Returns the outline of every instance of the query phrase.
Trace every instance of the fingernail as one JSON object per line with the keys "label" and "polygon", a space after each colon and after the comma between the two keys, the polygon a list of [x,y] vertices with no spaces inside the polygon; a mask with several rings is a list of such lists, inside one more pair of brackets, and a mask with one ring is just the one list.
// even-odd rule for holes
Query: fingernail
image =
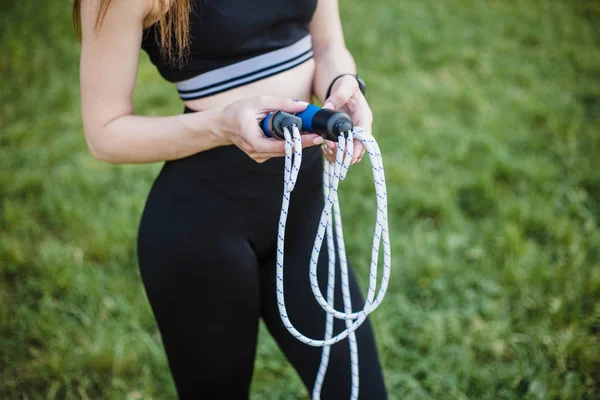
{"label": "fingernail", "polygon": [[328,147],[328,148],[333,149],[335,146],[333,142],[331,141],[327,141],[325,142]]}
{"label": "fingernail", "polygon": [[323,105],[323,109],[332,109],[333,111],[334,107],[333,103],[329,102],[326,102],[324,106]]}
{"label": "fingernail", "polygon": [[312,142],[312,143],[316,145],[321,144],[322,144],[324,140],[323,139],[323,138],[319,136],[315,138],[314,138]]}

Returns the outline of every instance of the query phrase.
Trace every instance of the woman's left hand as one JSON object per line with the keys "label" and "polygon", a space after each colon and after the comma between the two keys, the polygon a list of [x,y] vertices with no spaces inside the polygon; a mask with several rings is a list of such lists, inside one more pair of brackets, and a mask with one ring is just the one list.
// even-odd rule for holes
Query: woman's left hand
{"label": "woman's left hand", "polygon": [[[345,75],[336,80],[332,88],[330,97],[326,99],[323,108],[343,112],[349,115],[353,122],[354,126],[358,126],[369,132],[371,131],[373,116],[370,108],[364,96],[360,90],[356,78],[350,75]],[[327,140],[322,146],[322,151],[329,162],[334,162],[337,149],[337,143]],[[360,162],[365,152],[364,144],[355,138],[353,155],[351,165]]]}

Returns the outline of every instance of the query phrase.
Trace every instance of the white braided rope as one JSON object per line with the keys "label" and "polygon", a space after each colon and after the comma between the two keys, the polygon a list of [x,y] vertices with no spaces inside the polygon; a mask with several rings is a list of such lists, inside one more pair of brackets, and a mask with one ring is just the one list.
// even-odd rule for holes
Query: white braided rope
{"label": "white braided rope", "polygon": [[[323,347],[321,362],[313,388],[312,399],[318,400],[326,372],[330,354],[330,346],[348,337],[350,346],[352,383],[351,400],[358,399],[359,385],[358,352],[355,331],[378,306],[385,295],[389,281],[391,257],[387,217],[387,198],[385,180],[379,147],[372,135],[357,127],[353,130],[339,136],[336,158],[333,164],[325,163],[323,182],[325,201],[310,260],[309,272],[311,287],[316,299],[327,314],[325,336],[323,340],[307,338],[292,325],[286,312],[283,279],[284,257],[285,227],[289,205],[290,193],[294,189],[301,163],[302,155],[300,132],[296,126],[292,126],[292,134],[288,129],[284,129],[285,143],[285,153],[284,190],[278,231],[277,248],[276,286],[278,307],[283,324],[294,337],[306,344],[317,347]],[[353,146],[353,139],[358,139],[363,143],[371,161],[377,199],[377,209],[370,270],[370,281],[365,304],[362,310],[353,313],[350,294],[348,270],[337,190],[340,181],[345,178],[352,158]],[[317,264],[323,240],[326,235],[328,246],[328,260],[327,299],[324,298],[319,287],[317,273]],[[333,220],[335,220],[335,230],[340,266],[344,312],[334,309],[335,267],[336,260],[333,233]],[[377,284],[379,248],[383,240],[383,272],[379,291],[375,297]],[[333,337],[333,317],[344,320],[347,328]]]}

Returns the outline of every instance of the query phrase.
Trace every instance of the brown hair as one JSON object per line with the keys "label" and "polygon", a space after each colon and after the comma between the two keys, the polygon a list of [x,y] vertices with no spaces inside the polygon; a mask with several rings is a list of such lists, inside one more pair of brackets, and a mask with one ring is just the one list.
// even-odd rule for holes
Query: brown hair
{"label": "brown hair", "polygon": [[[159,0],[152,13],[147,18],[144,25],[148,22],[153,22],[157,19],[158,29],[155,31],[156,39],[159,44],[162,54],[171,61],[177,60],[181,64],[189,49],[190,34],[189,33],[189,16],[191,9],[190,0]],[[112,0],[99,0],[95,26],[95,31],[98,32]],[[72,14],[73,22],[76,34],[81,37],[81,0],[74,0]]]}

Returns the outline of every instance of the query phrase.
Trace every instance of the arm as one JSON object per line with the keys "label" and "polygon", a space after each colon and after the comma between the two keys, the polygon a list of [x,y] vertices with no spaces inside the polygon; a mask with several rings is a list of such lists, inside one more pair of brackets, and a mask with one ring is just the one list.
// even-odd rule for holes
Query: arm
{"label": "arm", "polygon": [[317,8],[309,25],[309,30],[312,37],[314,55],[316,66],[316,72],[313,87],[313,92],[319,100],[324,102],[327,89],[335,77],[344,73],[355,73],[356,69],[354,59],[346,47],[343,34],[339,13],[337,0],[319,0]]}
{"label": "arm", "polygon": [[[337,80],[333,86],[330,98],[325,99],[327,89],[335,77],[344,73],[356,73],[355,61],[345,45],[337,0],[320,0],[312,20],[308,26],[312,37],[316,68],[313,91],[317,98],[325,103],[323,107],[345,112],[351,117],[355,125],[370,131],[373,117],[371,111],[365,98],[362,94],[355,79],[350,76],[344,76]],[[355,150],[352,163],[360,162],[364,154],[364,147],[361,142],[355,141]],[[323,151],[330,162],[335,158],[334,154]],[[331,150],[335,150],[336,144],[326,140],[327,145]]]}
{"label": "arm", "polygon": [[[177,159],[219,146],[234,144],[258,162],[284,154],[284,145],[282,141],[264,138],[257,123],[270,111],[280,109],[290,112],[299,112],[306,106],[288,99],[269,97],[259,97],[240,100],[225,107],[190,114],[162,117],[137,116],[133,114],[132,95],[136,78],[144,22],[150,11],[153,0],[113,0],[99,30],[94,30],[98,0],[83,0],[81,12],[82,24],[82,44],[80,72],[83,124],[86,140],[91,153],[98,159],[113,163],[141,163]],[[306,143],[315,138],[314,134]]]}
{"label": "arm", "polygon": [[81,5],[82,31],[82,45],[80,69],[80,77],[83,119],[85,136],[91,153],[100,160],[116,163],[138,163],[174,159],[225,144],[215,129],[217,116],[215,112],[207,112],[167,117],[146,117],[133,115],[132,96],[135,83],[144,21],[150,10],[150,2],[146,0],[113,0],[98,32],[94,31],[96,16],[97,0],[84,0]]}

